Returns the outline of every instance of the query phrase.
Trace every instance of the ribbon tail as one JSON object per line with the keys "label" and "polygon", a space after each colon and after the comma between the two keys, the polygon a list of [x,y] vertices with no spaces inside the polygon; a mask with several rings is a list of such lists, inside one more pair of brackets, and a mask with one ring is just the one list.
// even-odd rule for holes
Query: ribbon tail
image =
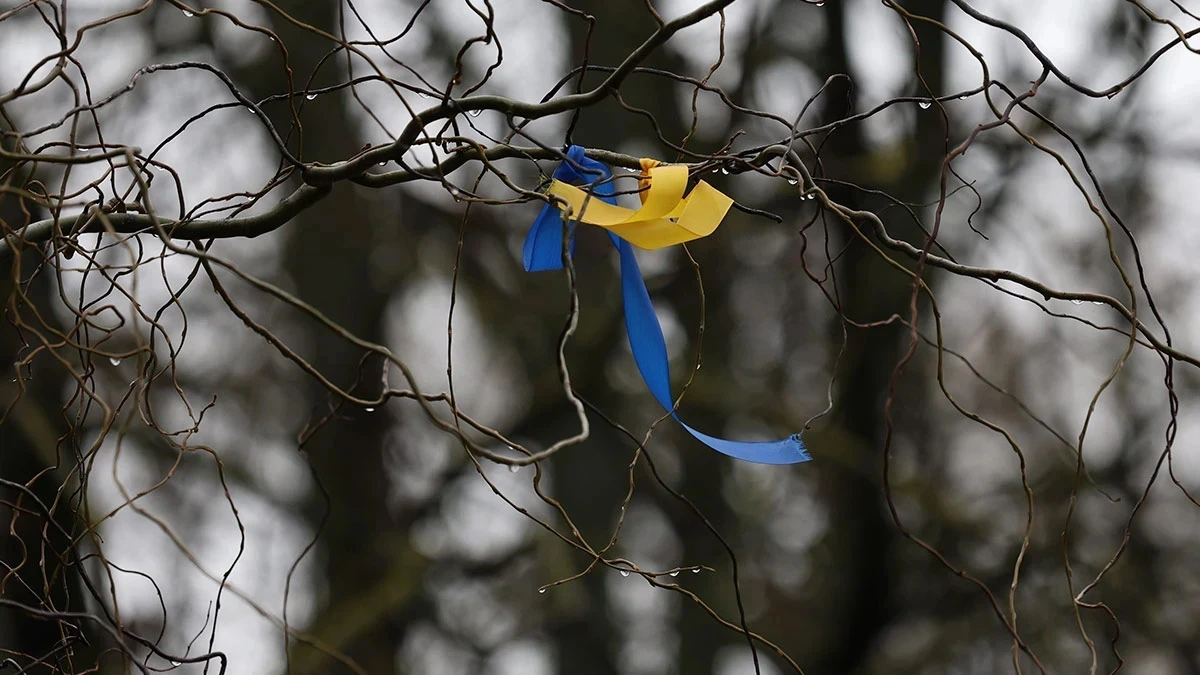
{"label": "ribbon tail", "polygon": [[785,439],[774,441],[751,442],[743,441],[731,441],[710,436],[694,429],[681,421],[676,414],[676,420],[693,436],[711,448],[728,456],[750,462],[762,464],[783,465],[811,461],[812,457],[798,434],[793,434]]}
{"label": "ribbon tail", "polygon": [[[553,203],[548,203],[543,206],[530,229],[523,245],[523,264],[526,272],[558,270],[563,268],[562,252],[564,232],[570,238],[568,255],[574,256],[573,221],[564,226],[563,212]],[[567,153],[568,159],[581,167],[589,176],[580,173],[568,162],[561,163],[552,176],[556,179],[565,182],[582,182],[590,180],[594,186],[594,194],[601,202],[616,205],[615,189],[611,182],[602,182],[611,176],[611,172],[605,164],[586,157],[583,148],[571,145]]]}
{"label": "ribbon tail", "polygon": [[638,368],[651,393],[664,409],[672,410],[674,406],[669,380],[668,355],[663,334],[631,246],[628,242],[610,233],[610,238],[619,252],[625,323],[632,353]]}
{"label": "ribbon tail", "polygon": [[[674,403],[670,388],[668,355],[663,334],[631,246],[628,242],[611,233],[610,237],[619,254],[625,319],[629,341],[636,364],[653,396],[665,410],[673,411]],[[780,441],[742,442],[716,438],[693,429],[672,413],[677,422],[694,437],[709,447],[728,456],[750,462],[766,464],[789,464],[810,461],[811,457],[797,433]]]}
{"label": "ribbon tail", "polygon": [[[526,272],[557,270],[563,268],[562,250],[564,231],[564,224],[561,212],[553,204],[546,204],[539,213],[528,233],[523,246],[523,260],[524,268]],[[575,240],[571,239],[569,253],[573,255]]]}

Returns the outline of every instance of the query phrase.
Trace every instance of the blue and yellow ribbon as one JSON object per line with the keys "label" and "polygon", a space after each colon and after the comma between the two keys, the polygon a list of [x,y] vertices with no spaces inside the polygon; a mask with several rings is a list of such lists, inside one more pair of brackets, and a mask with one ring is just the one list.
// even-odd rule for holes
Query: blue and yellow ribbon
{"label": "blue and yellow ribbon", "polygon": [[[655,160],[643,160],[642,205],[637,211],[617,206],[611,171],[605,164],[586,157],[583,148],[571,145],[566,154],[567,158],[555,171],[549,193],[569,204],[574,221],[603,227],[619,253],[626,330],[635,361],[652,395],[688,433],[716,451],[744,461],[767,464],[790,464],[812,460],[798,433],[780,441],[754,442],[731,441],[710,436],[688,426],[675,413],[664,337],[631,246],[654,250],[707,236],[717,228],[733,201],[703,181],[685,196],[688,173],[686,165],[659,165]],[[526,272],[562,269],[563,237],[570,232],[559,207],[551,202],[541,209],[524,242],[523,261]],[[573,255],[574,241],[570,240],[568,251]],[[585,191],[571,184],[586,186]]]}

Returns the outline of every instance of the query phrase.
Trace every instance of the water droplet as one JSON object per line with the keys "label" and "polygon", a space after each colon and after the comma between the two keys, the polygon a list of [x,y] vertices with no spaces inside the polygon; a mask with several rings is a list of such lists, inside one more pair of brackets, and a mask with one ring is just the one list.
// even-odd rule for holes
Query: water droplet
{"label": "water droplet", "polygon": [[456,201],[461,201],[460,197],[462,193],[457,188],[451,187],[448,192]]}
{"label": "water droplet", "polygon": [[512,464],[514,465],[509,465],[508,469],[510,473],[515,473],[519,472],[521,467],[518,465]]}
{"label": "water droplet", "polygon": [[423,99],[430,99],[431,97],[430,95],[424,92],[418,91],[418,96]]}
{"label": "water droplet", "polygon": [[969,95],[967,94],[963,94],[958,97],[958,100],[967,100],[969,97]]}
{"label": "water droplet", "polygon": [[1082,305],[1083,301],[1079,299],[1072,299],[1070,302],[1075,305]]}
{"label": "water droplet", "polygon": [[825,3],[824,1],[820,1],[815,3],[814,3],[816,7],[822,7],[826,4]]}
{"label": "water droplet", "polygon": [[477,110],[473,110],[469,111],[469,115],[473,117],[478,117],[483,111],[480,109],[475,109]]}
{"label": "water droplet", "polygon": [[790,178],[786,180],[789,184],[790,185],[794,185],[792,186],[798,185],[799,182],[798,179],[792,178]]}
{"label": "water droplet", "polygon": [[195,16],[196,15],[192,12],[185,9],[186,10],[182,10],[182,14],[186,17],[191,18]]}
{"label": "water droplet", "polygon": [[114,357],[110,357],[109,362],[114,366],[119,366],[122,361],[120,358]]}
{"label": "water droplet", "polygon": [[931,108],[932,102],[927,100],[921,101],[917,103],[921,109],[926,109]]}
{"label": "water droplet", "polygon": [[699,568],[695,568],[691,570],[693,574],[697,574],[700,573],[701,569]]}
{"label": "water droplet", "polygon": [[537,590],[539,594],[543,594],[545,593],[547,589],[545,588],[541,588]]}
{"label": "water droplet", "polygon": [[172,666],[176,666],[177,667],[182,665],[182,662],[173,660],[170,661],[170,662]]}
{"label": "water droplet", "polygon": [[387,163],[386,159],[385,161],[383,161],[379,162],[378,166],[385,166]]}
{"label": "water droplet", "polygon": [[372,413],[376,410],[375,409],[374,407],[366,407],[364,411],[368,413]]}
{"label": "water droplet", "polygon": [[723,167],[719,170],[722,175],[729,175],[729,171],[727,168]]}
{"label": "water droplet", "polygon": [[806,197],[807,200],[815,200],[816,198],[816,194],[814,193],[809,193]]}
{"label": "water droplet", "polygon": [[310,93],[306,94],[305,98],[310,101],[315,100],[316,97],[317,99],[317,94],[315,93]]}
{"label": "water droplet", "polygon": [[701,369],[702,365],[701,363],[697,363],[695,367],[695,371],[696,369],[697,371]]}
{"label": "water droplet", "polygon": [[677,570],[673,571],[670,574],[671,577],[676,577],[679,575],[679,571]]}
{"label": "water droplet", "polygon": [[626,570],[620,570],[620,573],[622,577],[628,577],[630,574],[630,572]]}
{"label": "water droplet", "polygon": [[1107,99],[1112,99],[1120,93],[1120,90],[1119,90],[1111,92],[1107,94]]}

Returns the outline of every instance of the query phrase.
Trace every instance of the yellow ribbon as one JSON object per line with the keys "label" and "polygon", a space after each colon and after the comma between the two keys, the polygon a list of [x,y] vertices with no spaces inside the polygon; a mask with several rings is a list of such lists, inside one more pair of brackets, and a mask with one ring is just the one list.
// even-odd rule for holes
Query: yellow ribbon
{"label": "yellow ribbon", "polygon": [[585,191],[558,180],[552,182],[549,194],[559,197],[569,204],[575,220],[605,228],[642,249],[656,249],[678,244],[710,235],[714,232],[732,205],[734,201],[702,180],[685,196],[689,169],[682,165],[662,165],[653,159],[641,159],[643,175],[639,180],[641,207],[635,210],[609,204],[588,195]]}

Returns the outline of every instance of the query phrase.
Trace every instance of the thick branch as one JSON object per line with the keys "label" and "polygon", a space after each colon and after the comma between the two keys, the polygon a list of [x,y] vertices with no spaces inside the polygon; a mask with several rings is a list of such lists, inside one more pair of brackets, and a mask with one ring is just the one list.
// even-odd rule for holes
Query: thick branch
{"label": "thick branch", "polygon": [[[330,186],[313,186],[303,185],[267,212],[246,217],[214,220],[164,221],[161,225],[173,239],[194,240],[214,238],[255,237],[277,229],[332,191]],[[60,219],[49,219],[38,221],[5,236],[0,242],[0,261],[8,259],[19,246],[41,243],[53,238],[57,224],[60,230],[72,230],[78,225],[85,225],[78,232],[94,232],[106,230],[108,226],[119,233],[135,233],[153,230],[154,220],[150,215],[133,213],[107,213],[101,221],[93,209],[86,213]]]}

